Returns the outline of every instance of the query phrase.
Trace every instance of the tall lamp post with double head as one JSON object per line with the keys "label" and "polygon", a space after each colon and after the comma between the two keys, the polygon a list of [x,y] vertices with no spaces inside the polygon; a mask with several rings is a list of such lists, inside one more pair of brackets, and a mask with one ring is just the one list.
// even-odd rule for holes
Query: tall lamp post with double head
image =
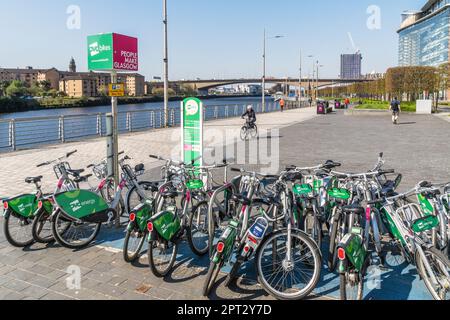
{"label": "tall lamp post with double head", "polygon": [[266,40],[283,38],[285,36],[279,35],[271,37],[268,37],[266,33],[266,31],[264,28],[264,32],[263,51],[263,68],[262,87],[262,112],[264,113],[266,109],[265,102],[265,89],[266,71],[266,42],[268,41]]}

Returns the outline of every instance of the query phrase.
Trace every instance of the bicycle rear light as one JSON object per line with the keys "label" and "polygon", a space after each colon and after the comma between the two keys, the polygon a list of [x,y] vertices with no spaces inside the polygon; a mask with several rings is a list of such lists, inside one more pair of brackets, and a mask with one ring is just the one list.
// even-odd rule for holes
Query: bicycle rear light
{"label": "bicycle rear light", "polygon": [[42,201],[38,201],[38,209],[41,209],[43,206],[43,202]]}
{"label": "bicycle rear light", "polygon": [[3,206],[6,211],[9,207],[9,206],[8,202],[4,201],[6,202],[3,202]]}
{"label": "bicycle rear light", "polygon": [[346,254],[344,249],[343,248],[339,248],[337,254],[338,255],[338,259],[342,261],[346,259]]}
{"label": "bicycle rear light", "polygon": [[153,222],[148,222],[147,227],[147,228],[150,233],[153,232],[154,226],[153,227]]}
{"label": "bicycle rear light", "polygon": [[136,214],[135,213],[131,213],[129,217],[130,221],[133,222],[136,220]]}
{"label": "bicycle rear light", "polygon": [[217,251],[218,253],[222,253],[223,252],[225,248],[225,244],[223,242],[219,242],[217,245]]}

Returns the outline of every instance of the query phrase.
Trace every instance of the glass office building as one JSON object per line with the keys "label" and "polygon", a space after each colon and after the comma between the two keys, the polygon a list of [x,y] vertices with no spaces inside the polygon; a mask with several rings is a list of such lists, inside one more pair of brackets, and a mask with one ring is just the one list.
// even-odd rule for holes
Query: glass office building
{"label": "glass office building", "polygon": [[399,66],[438,66],[449,61],[450,14],[450,0],[429,0],[420,12],[407,12],[403,14],[403,22],[400,30],[398,31],[399,35]]}
{"label": "glass office building", "polygon": [[342,54],[341,57],[341,65],[340,78],[343,79],[360,79],[361,77],[362,71],[362,56],[359,52],[355,54]]}

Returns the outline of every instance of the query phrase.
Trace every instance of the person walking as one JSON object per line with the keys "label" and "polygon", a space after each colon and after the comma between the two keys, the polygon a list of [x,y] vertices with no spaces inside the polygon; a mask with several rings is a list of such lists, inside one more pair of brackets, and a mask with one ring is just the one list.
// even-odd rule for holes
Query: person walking
{"label": "person walking", "polygon": [[346,98],[345,101],[345,109],[348,109],[350,104],[350,102],[349,98]]}
{"label": "person walking", "polygon": [[399,117],[401,110],[401,104],[399,100],[398,100],[396,96],[391,102],[390,105],[390,109],[392,112],[392,121],[395,126],[396,124],[397,126]]}
{"label": "person walking", "polygon": [[283,112],[285,107],[285,101],[283,98],[280,100],[280,104],[281,112]]}

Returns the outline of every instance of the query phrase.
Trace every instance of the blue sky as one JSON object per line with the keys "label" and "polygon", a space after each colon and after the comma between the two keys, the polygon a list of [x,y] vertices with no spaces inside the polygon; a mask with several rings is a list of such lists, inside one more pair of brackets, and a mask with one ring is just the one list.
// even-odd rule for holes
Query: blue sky
{"label": "blue sky", "polygon": [[[341,53],[350,53],[354,51],[348,36],[350,31],[356,45],[363,53],[363,72],[384,72],[387,67],[396,65],[398,58],[398,38],[396,31],[400,24],[400,12],[409,9],[419,9],[426,0],[315,0],[169,0],[170,79],[260,77],[262,72],[262,51],[263,29],[266,28],[269,35],[285,35],[283,39],[269,40],[267,50],[267,76],[284,77],[298,77],[300,48],[304,56],[304,75],[312,70],[312,61],[306,55],[314,55],[324,67],[320,70],[323,76],[337,76],[339,72],[339,57]],[[85,45],[87,35],[105,32],[116,32],[138,37],[140,48],[140,72],[147,77],[162,76],[162,0],[69,0],[0,0],[0,26],[2,33],[0,44],[0,67],[22,67],[30,65],[36,68],[54,67],[66,71],[71,56],[75,57],[79,70],[85,71],[87,66]],[[81,29],[70,30],[65,26],[69,16],[66,12],[69,5],[78,5],[81,10]],[[378,5],[381,11],[381,30],[369,30],[366,25],[369,15],[366,11],[370,5]]]}

